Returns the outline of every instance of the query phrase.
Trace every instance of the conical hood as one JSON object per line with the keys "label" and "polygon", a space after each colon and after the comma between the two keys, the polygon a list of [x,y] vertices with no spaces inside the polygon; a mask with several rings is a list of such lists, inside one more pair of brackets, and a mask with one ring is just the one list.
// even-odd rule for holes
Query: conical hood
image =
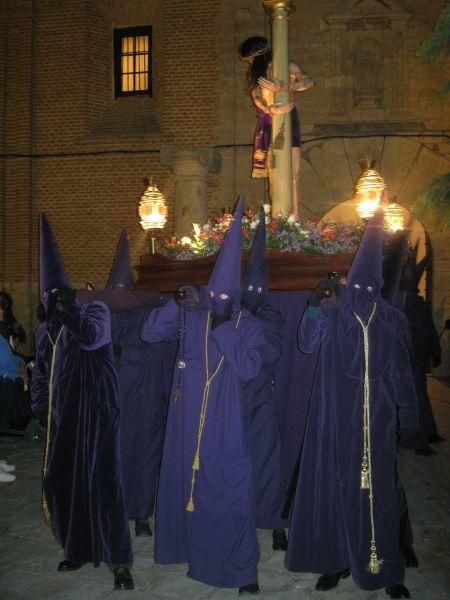
{"label": "conical hood", "polygon": [[347,280],[348,284],[359,283],[364,283],[370,279],[372,283],[376,283],[380,293],[383,282],[382,267],[383,218],[383,212],[379,208],[374,215],[368,222],[357,252],[347,276]]}
{"label": "conical hood", "polygon": [[55,288],[71,287],[70,281],[66,273],[60,253],[58,248],[57,243],[45,213],[41,213],[40,218],[40,283],[39,281],[41,299],[45,291]]}
{"label": "conical hood", "polygon": [[259,222],[252,245],[250,254],[244,274],[242,278],[242,289],[246,290],[249,284],[254,287],[261,287],[265,294],[268,288],[267,281],[266,237],[265,214],[261,210]]}
{"label": "conical hood", "polygon": [[402,231],[392,242],[389,252],[383,261],[383,277],[384,283],[382,291],[382,295],[385,300],[395,307],[399,307],[398,299],[404,261],[407,255],[408,247],[407,232]]}
{"label": "conical hood", "polygon": [[107,289],[112,289],[133,290],[135,286],[135,283],[132,271],[127,231],[123,228],[121,235],[118,248],[112,268],[107,286]]}
{"label": "conical hood", "polygon": [[207,286],[208,291],[211,297],[211,291],[216,297],[222,293],[226,293],[235,300],[239,301],[240,293],[240,273],[241,251],[242,222],[244,201],[242,196],[241,196],[235,209],[233,222],[225,238],[215,262],[214,267],[209,279]]}

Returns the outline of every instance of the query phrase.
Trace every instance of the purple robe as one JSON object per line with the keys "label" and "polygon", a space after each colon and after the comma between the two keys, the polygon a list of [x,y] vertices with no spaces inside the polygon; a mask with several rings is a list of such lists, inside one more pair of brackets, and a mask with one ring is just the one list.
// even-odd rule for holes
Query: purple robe
{"label": "purple robe", "polygon": [[[152,312],[142,331],[142,338],[149,342],[180,340],[167,421],[156,506],[155,562],[165,564],[187,562],[189,567],[188,576],[210,585],[225,587],[240,587],[256,582],[259,551],[253,508],[252,468],[246,442],[245,430],[243,385],[257,376],[264,362],[265,338],[257,321],[250,312],[233,313],[231,321],[222,324],[206,336],[209,311],[182,311],[172,299],[166,306]],[[200,417],[206,382],[206,355],[208,359],[209,377],[216,373],[210,385],[198,459],[199,470],[192,470],[198,445]]]}
{"label": "purple robe", "polygon": [[281,517],[285,501],[285,487],[282,476],[281,463],[281,442],[274,381],[274,366],[281,356],[283,323],[280,313],[265,303],[258,311],[255,318],[262,324],[265,341],[263,360],[263,367],[257,376],[245,385],[245,420],[248,446],[252,464],[256,527],[264,529],[277,529],[286,527],[286,520]]}
{"label": "purple robe", "polygon": [[399,547],[399,532],[400,512],[396,468],[396,445],[397,421],[403,429],[417,426],[417,408],[413,381],[408,358],[408,326],[404,315],[379,299],[369,331],[369,366],[371,409],[370,421],[371,433],[372,477],[374,500],[374,521],[377,555],[383,561],[379,574],[369,572],[371,529],[368,489],[361,489],[361,462],[363,442],[364,355],[362,330],[347,303],[341,308],[307,308],[299,329],[299,346],[306,353],[312,352],[321,347],[302,452],[296,493],[292,514],[288,547],[284,563],[289,570],[323,573],[335,573],[350,567],[353,579],[361,589],[372,590],[404,582],[404,560]]}
{"label": "purple robe", "polygon": [[43,486],[51,517],[51,526],[56,538],[63,548],[65,559],[78,563],[92,562],[96,566],[103,562],[113,565],[132,563],[133,557],[122,488],[120,455],[118,387],[112,352],[109,309],[102,302],[93,302],[85,305],[75,305],[63,311],[55,310],[55,317],[51,323],[42,323],[36,334],[36,364],[32,374],[31,389],[33,412],[46,423],[48,410],[52,346],[49,338],[56,342],[49,456]]}
{"label": "purple robe", "polygon": [[147,519],[153,514],[168,402],[175,351],[175,344],[166,343],[154,344],[147,344],[140,339],[140,330],[152,309],[142,308],[126,312],[114,314],[112,318],[112,330],[114,347],[119,346],[120,350],[116,363],[119,385],[121,405],[121,442],[123,481],[128,518],[133,519]]}

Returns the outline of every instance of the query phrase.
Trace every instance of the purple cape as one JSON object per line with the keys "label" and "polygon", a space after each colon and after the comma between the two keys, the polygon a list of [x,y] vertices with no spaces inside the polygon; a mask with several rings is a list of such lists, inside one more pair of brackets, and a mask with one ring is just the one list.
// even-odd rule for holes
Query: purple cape
{"label": "purple cape", "polygon": [[55,536],[63,548],[65,558],[76,563],[92,562],[96,567],[101,561],[112,565],[132,563],[133,557],[123,495],[120,458],[118,388],[112,353],[109,310],[103,303],[93,302],[82,306],[76,305],[64,311],[55,311],[57,317],[49,324],[43,323],[36,334],[36,364],[32,374],[31,391],[33,412],[46,422],[48,408],[50,368],[52,353],[50,337],[54,343],[58,337],[53,383],[53,401],[51,419],[51,433],[48,464],[43,484],[45,495],[51,515],[51,525]]}
{"label": "purple cape", "polygon": [[244,393],[245,403],[245,420],[248,446],[252,464],[255,512],[256,528],[271,529],[283,528],[288,524],[281,516],[285,501],[285,487],[282,476],[281,463],[281,448],[280,427],[277,410],[276,394],[274,384],[274,366],[281,356],[283,323],[280,313],[269,305],[265,304],[260,308],[255,317],[261,324],[265,342],[264,352],[262,353],[263,367],[257,376],[245,385]]}
{"label": "purple cape", "polygon": [[361,589],[372,590],[404,582],[404,560],[399,548],[399,529],[400,513],[396,469],[396,442],[397,420],[403,428],[414,428],[417,424],[417,408],[412,377],[408,359],[408,331],[405,316],[379,298],[374,317],[369,329],[372,475],[374,499],[374,520],[377,554],[383,561],[378,575],[369,572],[371,530],[368,491],[361,488],[361,463],[363,439],[363,408],[364,360],[362,331],[347,304],[340,308],[307,308],[299,330],[299,346],[305,352],[312,352],[321,347],[302,452],[296,494],[292,513],[288,549],[284,561],[289,570],[324,573],[335,573],[350,567],[353,579]]}
{"label": "purple cape", "polygon": [[[188,576],[211,585],[225,587],[240,587],[257,581],[257,567],[259,552],[253,506],[252,468],[245,437],[243,385],[257,376],[264,362],[265,339],[257,320],[248,311],[242,311],[238,326],[238,313],[234,313],[231,320],[221,325],[206,336],[209,313],[204,310],[192,312],[182,311],[172,299],[165,307],[153,311],[142,330],[142,338],[149,342],[180,340],[174,376],[165,436],[156,508],[155,562],[165,564],[185,562],[189,565]],[[206,379],[206,355],[208,359],[209,378],[215,373],[209,388],[206,410],[202,413]],[[198,470],[193,470],[199,439]]]}
{"label": "purple cape", "polygon": [[116,366],[119,382],[121,409],[121,440],[123,483],[128,517],[135,519],[147,519],[153,514],[168,402],[176,346],[172,343],[149,344],[140,340],[140,331],[152,308],[142,308],[135,310],[114,314],[112,318],[112,332],[114,347],[120,346],[119,356],[116,360]]}

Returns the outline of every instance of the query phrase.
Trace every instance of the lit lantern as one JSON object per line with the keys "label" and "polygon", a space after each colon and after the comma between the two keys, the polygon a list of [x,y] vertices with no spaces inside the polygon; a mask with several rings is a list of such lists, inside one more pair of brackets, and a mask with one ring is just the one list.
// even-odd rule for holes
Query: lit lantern
{"label": "lit lantern", "polygon": [[404,212],[401,206],[395,202],[395,198],[393,198],[383,207],[384,213],[384,217],[386,228],[393,232],[399,231],[404,228]]}
{"label": "lit lantern", "polygon": [[375,161],[364,160],[359,163],[362,171],[355,185],[355,189],[357,205],[356,210],[361,218],[367,219],[373,216],[379,206],[383,192],[386,188],[386,184],[384,180],[374,168]]}
{"label": "lit lantern", "polygon": [[[144,183],[146,187],[139,203],[139,210],[140,224],[145,231],[164,229],[167,219],[167,208],[164,196],[153,182],[145,178]],[[156,238],[151,236],[151,253],[156,254]]]}

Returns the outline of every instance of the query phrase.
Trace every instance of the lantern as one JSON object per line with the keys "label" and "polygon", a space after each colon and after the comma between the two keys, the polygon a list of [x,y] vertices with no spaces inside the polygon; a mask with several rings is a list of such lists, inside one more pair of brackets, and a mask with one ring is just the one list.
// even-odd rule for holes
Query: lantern
{"label": "lantern", "polygon": [[355,185],[355,189],[357,205],[356,210],[361,218],[367,219],[373,216],[380,203],[383,192],[386,188],[386,184],[384,180],[374,168],[376,162],[365,159],[359,163],[362,171]]}
{"label": "lantern", "polygon": [[[167,208],[164,196],[153,182],[145,178],[144,183],[146,187],[139,203],[139,209],[140,225],[145,231],[149,231],[163,229],[167,220]],[[150,239],[151,243],[151,253],[156,254],[156,239],[153,235]]]}
{"label": "lantern", "polygon": [[396,198],[392,198],[384,208],[384,215],[385,225],[387,229],[393,232],[399,231],[404,228],[404,212],[401,206],[395,202]]}

